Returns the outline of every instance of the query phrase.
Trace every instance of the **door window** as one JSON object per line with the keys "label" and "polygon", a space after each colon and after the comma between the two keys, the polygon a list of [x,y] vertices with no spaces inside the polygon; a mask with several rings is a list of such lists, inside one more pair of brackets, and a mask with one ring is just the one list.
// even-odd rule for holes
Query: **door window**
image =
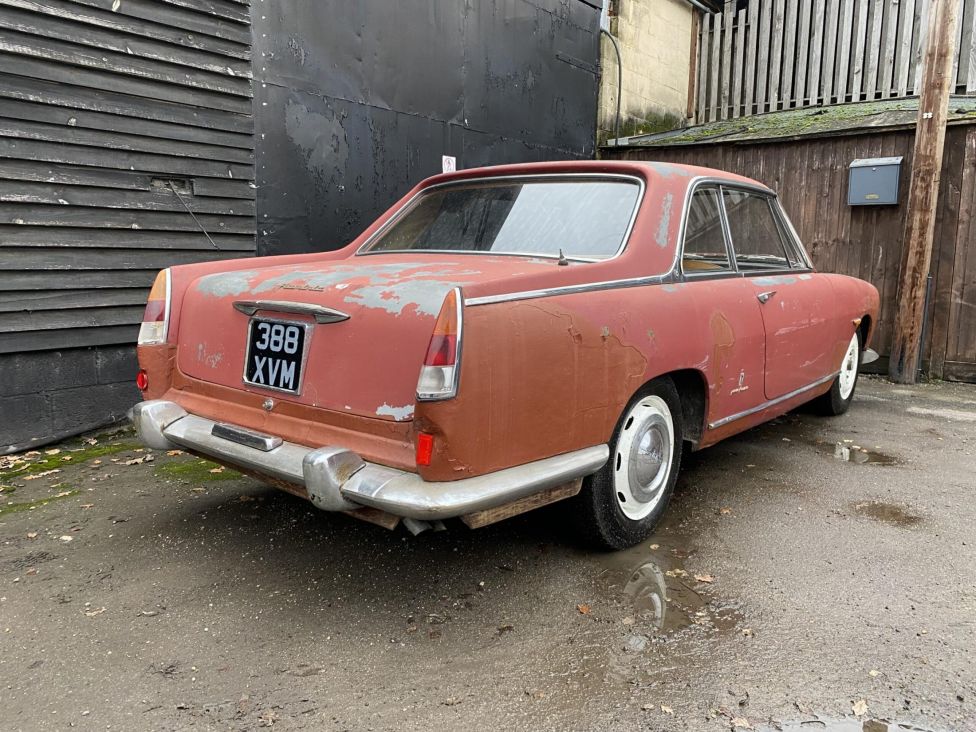
{"label": "door window", "polygon": [[737,266],[743,272],[787,269],[791,266],[787,254],[787,244],[775,218],[767,196],[740,190],[723,188],[723,198]]}
{"label": "door window", "polygon": [[722,222],[717,188],[708,187],[696,189],[690,201],[686,219],[682,258],[682,271],[688,274],[732,271]]}

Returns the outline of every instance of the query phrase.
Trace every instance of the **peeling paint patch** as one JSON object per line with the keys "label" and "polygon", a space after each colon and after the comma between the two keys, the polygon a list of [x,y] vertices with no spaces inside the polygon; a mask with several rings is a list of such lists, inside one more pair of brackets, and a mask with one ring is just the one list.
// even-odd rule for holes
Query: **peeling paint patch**
{"label": "peeling paint patch", "polygon": [[250,291],[251,287],[251,280],[259,274],[253,270],[249,271],[239,271],[206,275],[198,279],[195,286],[198,291],[208,296],[220,298],[240,295]]}
{"label": "peeling paint patch", "polygon": [[769,276],[767,277],[759,277],[752,280],[753,283],[758,286],[783,285],[795,284],[797,280],[795,276]]}
{"label": "peeling paint patch", "polygon": [[406,421],[412,418],[415,410],[415,405],[411,404],[400,407],[395,407],[385,403],[376,410],[377,416],[391,416],[396,421]]}
{"label": "peeling paint patch", "polygon": [[692,173],[683,167],[672,164],[654,161],[648,163],[655,173],[664,178],[670,178],[673,176],[690,177]]}
{"label": "peeling paint patch", "polygon": [[668,236],[670,225],[670,221],[673,203],[673,194],[669,192],[663,196],[661,218],[655,240],[659,247],[666,247],[668,243]]}

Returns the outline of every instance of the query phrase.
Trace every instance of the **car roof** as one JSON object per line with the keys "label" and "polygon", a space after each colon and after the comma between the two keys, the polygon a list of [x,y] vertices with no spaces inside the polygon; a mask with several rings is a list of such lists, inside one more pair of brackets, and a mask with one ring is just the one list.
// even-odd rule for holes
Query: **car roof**
{"label": "car roof", "polygon": [[673,184],[676,178],[684,178],[690,181],[695,178],[704,177],[745,184],[763,189],[771,193],[775,193],[772,189],[756,180],[722,170],[699,166],[655,161],[615,160],[570,160],[560,161],[510,164],[463,169],[453,172],[433,176],[424,181],[424,186],[459,180],[476,178],[521,175],[552,175],[577,173],[590,174],[627,174],[641,177],[650,184],[657,180],[666,179]]}

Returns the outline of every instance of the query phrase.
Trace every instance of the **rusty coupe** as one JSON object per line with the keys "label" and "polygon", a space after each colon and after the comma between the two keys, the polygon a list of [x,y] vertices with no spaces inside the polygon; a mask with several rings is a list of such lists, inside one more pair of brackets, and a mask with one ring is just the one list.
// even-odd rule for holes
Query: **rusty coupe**
{"label": "rusty coupe", "polygon": [[257,477],[331,511],[339,511],[392,528],[402,521],[414,533],[451,518],[476,528],[560,499],[584,538],[601,547],[625,548],[647,537],[665,509],[677,478],[685,445],[696,451],[811,401],[825,414],[842,414],[852,401],[860,364],[866,359],[879,304],[876,288],[855,278],[817,273],[773,191],[755,181],[715,170],[670,164],[593,161],[515,165],[459,171],[424,180],[347,247],[334,251],[176,266],[160,272],[152,288],[139,337],[139,385],[145,398],[131,413],[143,441],[152,448],[180,448]]}

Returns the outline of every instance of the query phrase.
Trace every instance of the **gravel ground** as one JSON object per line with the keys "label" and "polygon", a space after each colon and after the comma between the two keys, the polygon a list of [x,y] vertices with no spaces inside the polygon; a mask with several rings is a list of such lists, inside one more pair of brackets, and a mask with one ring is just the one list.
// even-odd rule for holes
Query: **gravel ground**
{"label": "gravel ground", "polygon": [[829,420],[798,412],[689,457],[667,517],[655,536],[635,549],[615,554],[591,554],[574,545],[555,506],[477,531],[457,530],[412,536],[317,511],[310,504],[187,455],[140,451],[128,431],[68,442],[0,472],[0,729],[429,730],[481,729],[628,730],[824,729],[800,724],[819,717],[834,730],[884,730],[879,718],[934,730],[976,730],[976,386],[941,384],[904,388],[865,378],[849,415]]}

